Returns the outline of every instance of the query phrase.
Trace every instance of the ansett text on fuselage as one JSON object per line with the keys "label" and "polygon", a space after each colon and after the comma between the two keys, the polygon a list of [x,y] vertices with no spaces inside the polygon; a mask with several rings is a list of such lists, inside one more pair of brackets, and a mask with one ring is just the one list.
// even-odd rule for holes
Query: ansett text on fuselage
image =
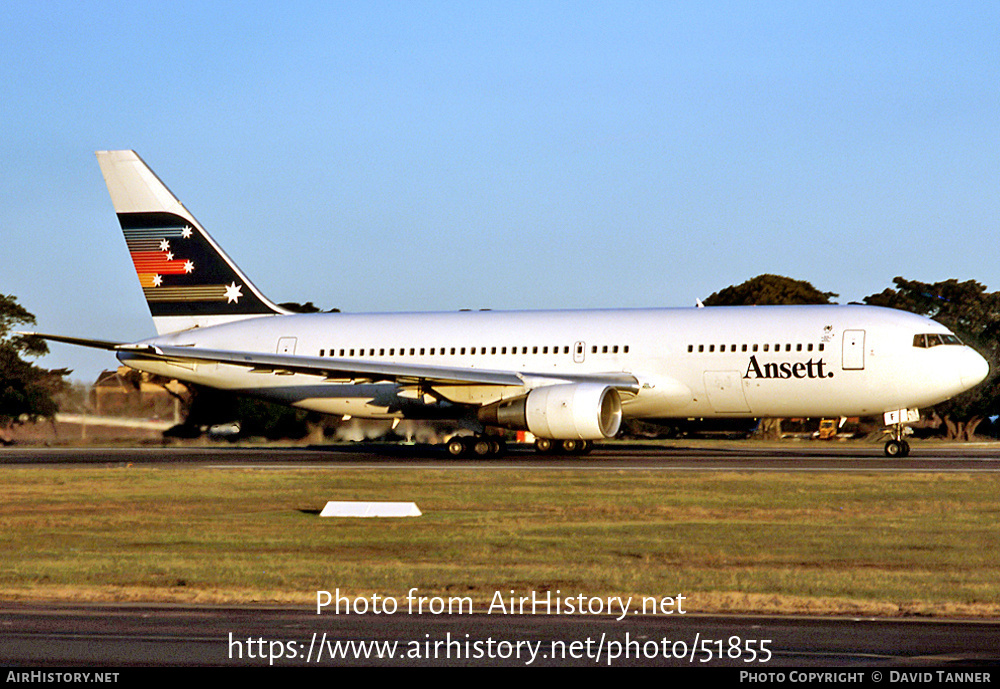
{"label": "ansett text on fuselage", "polygon": [[833,371],[825,371],[826,362],[822,359],[816,361],[811,358],[805,362],[766,362],[762,364],[757,360],[756,355],[751,355],[744,379],[788,379],[793,378],[800,379],[833,378]]}

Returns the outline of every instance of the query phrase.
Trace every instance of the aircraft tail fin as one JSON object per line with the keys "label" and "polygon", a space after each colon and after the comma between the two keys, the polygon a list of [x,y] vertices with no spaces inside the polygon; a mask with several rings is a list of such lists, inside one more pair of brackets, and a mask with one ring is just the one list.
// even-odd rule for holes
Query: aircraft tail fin
{"label": "aircraft tail fin", "polygon": [[200,327],[253,317],[288,313],[261,293],[135,152],[128,151],[100,151],[96,154],[153,320],[159,334],[195,327]]}

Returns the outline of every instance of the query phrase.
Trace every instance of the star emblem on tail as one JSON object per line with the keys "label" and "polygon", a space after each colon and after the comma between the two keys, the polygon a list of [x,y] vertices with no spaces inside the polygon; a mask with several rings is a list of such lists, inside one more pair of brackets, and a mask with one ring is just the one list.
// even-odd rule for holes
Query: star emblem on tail
{"label": "star emblem on tail", "polygon": [[238,303],[239,298],[243,296],[241,292],[242,285],[237,285],[234,281],[233,283],[225,287],[225,296],[227,300],[227,303]]}

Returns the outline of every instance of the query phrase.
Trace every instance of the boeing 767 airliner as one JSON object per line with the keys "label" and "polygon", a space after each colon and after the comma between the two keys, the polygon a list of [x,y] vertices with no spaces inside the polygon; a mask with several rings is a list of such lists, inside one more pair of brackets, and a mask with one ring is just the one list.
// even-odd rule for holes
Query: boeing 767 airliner
{"label": "boeing 767 airliner", "polygon": [[295,314],[275,305],[253,284],[134,151],[101,151],[96,154],[158,335],[131,344],[44,334],[47,339],[112,350],[129,367],[183,381],[251,395],[301,408],[336,415],[380,419],[454,419],[477,435],[450,441],[449,452],[493,455],[503,450],[502,429],[524,429],[534,434],[539,451],[584,452],[597,440],[616,436],[623,418],[786,417],[881,416],[894,432],[884,449],[889,456],[909,453],[902,426],[918,418],[917,408],[941,402],[978,384],[988,374],[988,363],[941,324],[907,312],[860,305],[727,307],[677,309],[357,314],[335,313]]}

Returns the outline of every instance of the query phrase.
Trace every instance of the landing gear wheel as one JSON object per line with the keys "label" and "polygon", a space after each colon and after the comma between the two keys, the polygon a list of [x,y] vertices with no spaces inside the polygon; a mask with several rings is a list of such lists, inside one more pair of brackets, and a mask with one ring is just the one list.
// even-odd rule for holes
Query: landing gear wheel
{"label": "landing gear wheel", "polygon": [[462,439],[458,437],[455,437],[448,441],[447,448],[449,455],[456,457],[462,456],[466,450],[466,446]]}
{"label": "landing gear wheel", "polygon": [[885,446],[885,454],[890,457],[907,457],[910,453],[910,446],[908,442],[904,440],[889,440]]}
{"label": "landing gear wheel", "polygon": [[484,438],[476,438],[471,444],[472,451],[477,457],[482,458],[491,454],[492,445],[490,441]]}
{"label": "landing gear wheel", "polygon": [[568,439],[561,441],[560,449],[563,453],[570,454],[577,454],[580,450],[583,441]]}
{"label": "landing gear wheel", "polygon": [[554,444],[552,440],[547,438],[536,438],[534,443],[536,451],[543,454],[548,454],[553,452]]}

